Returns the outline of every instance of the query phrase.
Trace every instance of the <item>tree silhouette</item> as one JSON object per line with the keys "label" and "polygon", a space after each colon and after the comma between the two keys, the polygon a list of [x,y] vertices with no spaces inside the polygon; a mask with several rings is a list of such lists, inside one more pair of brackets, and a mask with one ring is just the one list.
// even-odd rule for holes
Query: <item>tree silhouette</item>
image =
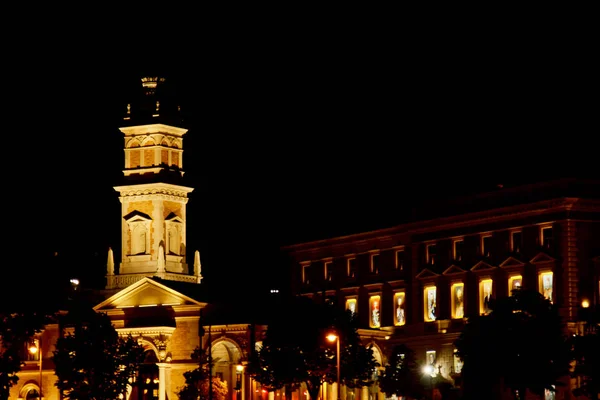
{"label": "tree silhouette", "polygon": [[120,337],[106,314],[98,313],[90,309],[70,316],[77,320],[73,327],[62,337],[58,337],[53,357],[55,372],[58,378],[56,385],[61,391],[66,399],[80,400],[95,399],[115,399],[126,394],[130,379],[135,373],[143,357],[143,349],[131,335],[126,338]]}
{"label": "tree silhouette", "polygon": [[40,332],[44,325],[51,317],[43,313],[39,313],[28,310],[20,310],[16,312],[6,312],[0,311],[0,398],[4,399],[9,397],[10,388],[18,382],[19,378],[16,374],[21,370],[22,356],[22,352],[26,344],[31,340],[35,333]]}
{"label": "tree silhouette", "polygon": [[421,378],[415,358],[414,351],[405,345],[401,344],[394,347],[390,356],[389,361],[379,382],[380,390],[389,397],[393,395],[399,397],[403,396],[411,398],[419,398],[423,395],[424,389],[420,382]]}
{"label": "tree silhouette", "polygon": [[553,390],[560,384],[560,379],[568,375],[570,367],[569,344],[556,306],[536,291],[517,290],[509,297],[500,298],[490,304],[492,311],[488,316],[471,317],[455,344],[460,358],[464,363],[462,371],[466,399],[478,398],[497,399],[503,388],[510,389],[515,399],[524,399],[528,391],[543,397],[545,390]]}
{"label": "tree silhouette", "polygon": [[209,389],[212,384],[212,400],[225,400],[228,393],[228,388],[226,383],[217,377],[212,377],[212,383],[208,380],[214,363],[219,360],[214,358],[209,366],[209,358],[207,352],[197,347],[190,357],[198,362],[198,367],[193,370],[184,372],[185,385],[179,389],[178,394],[180,400],[204,400],[209,398]]}
{"label": "tree silhouette", "polygon": [[598,324],[599,319],[600,307],[595,310],[591,309],[583,310],[583,318],[586,322],[584,335],[576,335],[571,338],[572,350],[572,358],[575,364],[572,374],[573,377],[577,378],[578,386],[573,390],[573,394],[577,396],[586,396],[587,398],[596,399],[600,397],[600,328]]}
{"label": "tree silhouette", "polygon": [[306,298],[294,298],[281,307],[282,312],[269,322],[267,331],[260,350],[256,352],[250,361],[248,369],[249,374],[267,390],[272,391],[285,387],[288,394],[305,382],[311,398],[317,398],[322,382],[332,383],[337,381],[336,360],[336,344],[327,342],[324,336],[333,331],[339,336],[341,359],[340,379],[342,383],[350,387],[364,386],[370,383],[377,364],[374,358],[372,349],[361,345],[356,325],[350,314],[331,302],[317,304]]}

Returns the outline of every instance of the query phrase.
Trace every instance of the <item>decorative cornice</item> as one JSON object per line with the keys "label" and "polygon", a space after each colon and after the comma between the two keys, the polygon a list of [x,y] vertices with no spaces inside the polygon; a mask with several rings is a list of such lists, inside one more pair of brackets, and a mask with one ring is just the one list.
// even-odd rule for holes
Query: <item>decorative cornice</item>
{"label": "decorative cornice", "polygon": [[575,198],[560,198],[527,204],[495,208],[494,209],[451,216],[408,223],[389,228],[309,242],[301,243],[282,247],[282,250],[293,254],[305,252],[314,252],[324,248],[329,248],[343,246],[350,243],[359,243],[374,240],[380,240],[392,239],[394,235],[405,234],[412,235],[474,226],[494,222],[500,222],[529,216],[540,215],[562,210],[596,211],[600,213],[600,201]]}
{"label": "decorative cornice", "polygon": [[118,191],[121,198],[128,197],[151,196],[155,197],[158,195],[167,196],[171,199],[180,201],[184,198],[187,198],[187,194],[193,191],[194,189],[188,187],[162,183],[155,183],[151,184],[140,184],[114,187],[114,190]]}
{"label": "decorative cornice", "polygon": [[146,125],[139,125],[127,127],[122,127],[118,129],[126,136],[148,135],[161,133],[181,137],[186,133],[187,133],[188,129],[181,128],[169,125],[161,124],[150,124]]}

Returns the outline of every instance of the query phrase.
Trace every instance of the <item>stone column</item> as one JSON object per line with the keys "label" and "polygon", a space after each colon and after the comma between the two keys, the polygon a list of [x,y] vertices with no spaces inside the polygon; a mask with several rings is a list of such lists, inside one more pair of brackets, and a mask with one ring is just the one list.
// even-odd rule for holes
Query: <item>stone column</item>
{"label": "stone column", "polygon": [[171,367],[169,363],[157,363],[159,370],[159,389],[158,387],[159,395],[159,400],[166,400],[166,392],[169,385],[167,385],[167,376],[171,374],[167,373],[170,372],[170,367]]}

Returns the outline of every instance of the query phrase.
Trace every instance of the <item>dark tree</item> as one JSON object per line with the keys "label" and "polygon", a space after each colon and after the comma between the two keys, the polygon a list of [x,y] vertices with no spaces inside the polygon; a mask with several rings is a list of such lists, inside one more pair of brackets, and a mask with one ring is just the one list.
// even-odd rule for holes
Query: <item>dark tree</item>
{"label": "dark tree", "polygon": [[58,378],[56,385],[61,391],[66,399],[72,400],[103,399],[115,399],[126,393],[129,380],[135,373],[143,357],[143,349],[133,337],[129,336],[125,338],[120,336],[113,326],[109,317],[103,313],[97,313],[92,309],[84,311],[80,310],[70,317],[76,318],[76,323],[68,329],[63,337],[58,338],[53,357],[55,365],[55,373]]}
{"label": "dark tree", "polygon": [[573,390],[573,394],[577,396],[585,396],[592,399],[600,398],[600,328],[598,324],[600,308],[594,309],[583,309],[583,318],[586,322],[585,327],[585,331],[583,335],[576,335],[571,338],[572,348],[572,358],[575,362],[575,366],[572,372],[572,377],[577,378],[578,386]]}
{"label": "dark tree", "polygon": [[395,395],[398,397],[404,396],[410,398],[421,398],[424,392],[423,386],[420,382],[421,376],[415,358],[414,351],[405,345],[399,345],[394,347],[389,358],[389,362],[385,367],[384,373],[379,382],[380,390],[389,397]]}
{"label": "dark tree", "polygon": [[306,298],[295,298],[281,308],[285,310],[270,322],[261,348],[250,361],[248,372],[269,391],[285,388],[288,393],[298,388],[302,383],[306,384],[311,398],[317,398],[322,382],[332,383],[337,381],[336,343],[331,343],[326,340],[327,333],[335,332],[339,336],[341,359],[340,379],[343,384],[352,387],[368,385],[372,380],[373,373],[377,365],[372,350],[362,345],[357,331],[356,324],[351,315],[333,303],[316,304]]}
{"label": "dark tree", "polygon": [[209,398],[208,394],[212,384],[212,400],[223,400],[227,397],[228,389],[227,384],[216,377],[212,377],[212,380],[209,380],[209,374],[211,373],[212,367],[217,360],[213,358],[211,366],[209,363],[209,358],[207,353],[197,347],[194,351],[191,356],[198,363],[198,367],[193,370],[184,372],[185,385],[179,389],[178,395],[180,400],[205,400]]}
{"label": "dark tree", "polygon": [[18,382],[19,377],[16,375],[21,369],[23,353],[27,343],[31,341],[34,335],[42,329],[45,323],[49,322],[50,316],[43,312],[36,312],[22,309],[14,312],[4,311],[0,311],[0,398],[8,398],[11,387]]}
{"label": "dark tree", "polygon": [[513,394],[515,399],[524,399],[528,391],[543,397],[545,390],[553,390],[561,384],[560,379],[568,376],[570,368],[569,344],[556,306],[536,291],[518,290],[509,297],[500,298],[490,304],[492,311],[489,315],[471,318],[455,344],[460,358],[464,361],[462,372],[466,398],[485,398],[492,399],[497,398],[503,388],[509,389]]}

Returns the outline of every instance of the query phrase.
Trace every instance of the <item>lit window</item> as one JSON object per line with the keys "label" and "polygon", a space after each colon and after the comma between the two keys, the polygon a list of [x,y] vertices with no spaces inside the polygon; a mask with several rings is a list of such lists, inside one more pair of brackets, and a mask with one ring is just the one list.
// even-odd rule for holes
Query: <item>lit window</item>
{"label": "lit window", "polygon": [[403,249],[401,250],[397,250],[395,253],[395,268],[398,270],[403,270],[404,268],[404,251]]}
{"label": "lit window", "polygon": [[326,261],[324,264],[324,268],[325,280],[327,281],[331,281],[333,278],[333,265],[332,261]]}
{"label": "lit window", "polygon": [[539,274],[539,289],[540,293],[545,297],[543,298],[550,300],[550,302],[553,302],[553,272],[543,272]]}
{"label": "lit window", "polygon": [[451,289],[451,296],[452,318],[456,319],[464,317],[464,283],[460,282],[452,284]]}
{"label": "lit window", "polygon": [[511,251],[516,253],[520,252],[520,251],[522,247],[522,232],[520,231],[512,231],[510,237],[510,247]]}
{"label": "lit window", "polygon": [[374,273],[378,273],[379,271],[379,254],[377,253],[375,253],[370,255],[370,264],[371,272]]}
{"label": "lit window", "polygon": [[348,258],[347,261],[347,274],[349,278],[356,278],[357,270],[356,263],[356,259],[354,258]]}
{"label": "lit window", "polygon": [[553,231],[552,227],[548,226],[544,227],[542,227],[540,233],[540,242],[543,248],[549,248],[552,246],[553,238]]}
{"label": "lit window", "polygon": [[356,298],[350,298],[346,300],[346,310],[349,310],[352,315],[355,316],[356,314],[356,306],[357,302]]}
{"label": "lit window", "polygon": [[432,350],[428,350],[430,351],[426,351],[426,366],[430,366],[434,368],[430,369],[430,374],[431,376],[435,376],[435,371],[436,373],[435,367],[436,359],[436,351]]}
{"label": "lit window", "polygon": [[301,269],[302,275],[302,282],[308,284],[309,282],[309,264],[303,264],[301,265],[302,271]]}
{"label": "lit window", "polygon": [[458,353],[456,349],[454,350],[453,359],[453,365],[454,373],[458,374],[461,373],[463,365],[463,363],[458,355]]}
{"label": "lit window", "polygon": [[458,240],[453,241],[453,259],[457,261],[461,261],[463,256],[463,245],[464,243],[462,239]]}
{"label": "lit window", "polygon": [[508,284],[509,294],[512,295],[513,290],[518,290],[522,288],[522,276],[520,275],[514,275],[509,277]]}
{"label": "lit window", "polygon": [[435,321],[436,319],[436,286],[429,286],[424,288],[424,319],[426,322]]}
{"label": "lit window", "polygon": [[406,323],[405,308],[405,291],[401,291],[394,294],[394,308],[395,312],[394,317],[394,324],[397,326],[401,326]]}
{"label": "lit window", "polygon": [[429,264],[434,264],[435,262],[437,248],[436,250],[436,244],[428,244],[426,247],[426,263]]}
{"label": "lit window", "polygon": [[491,246],[492,236],[493,235],[489,234],[487,235],[483,235],[481,238],[481,255],[487,257],[489,257],[491,253]]}
{"label": "lit window", "polygon": [[480,314],[485,315],[489,314],[491,312],[490,305],[490,301],[492,297],[492,289],[493,283],[492,279],[481,279],[479,285],[480,310]]}
{"label": "lit window", "polygon": [[369,298],[370,318],[370,328],[379,328],[381,325],[381,310],[380,295],[374,295]]}

